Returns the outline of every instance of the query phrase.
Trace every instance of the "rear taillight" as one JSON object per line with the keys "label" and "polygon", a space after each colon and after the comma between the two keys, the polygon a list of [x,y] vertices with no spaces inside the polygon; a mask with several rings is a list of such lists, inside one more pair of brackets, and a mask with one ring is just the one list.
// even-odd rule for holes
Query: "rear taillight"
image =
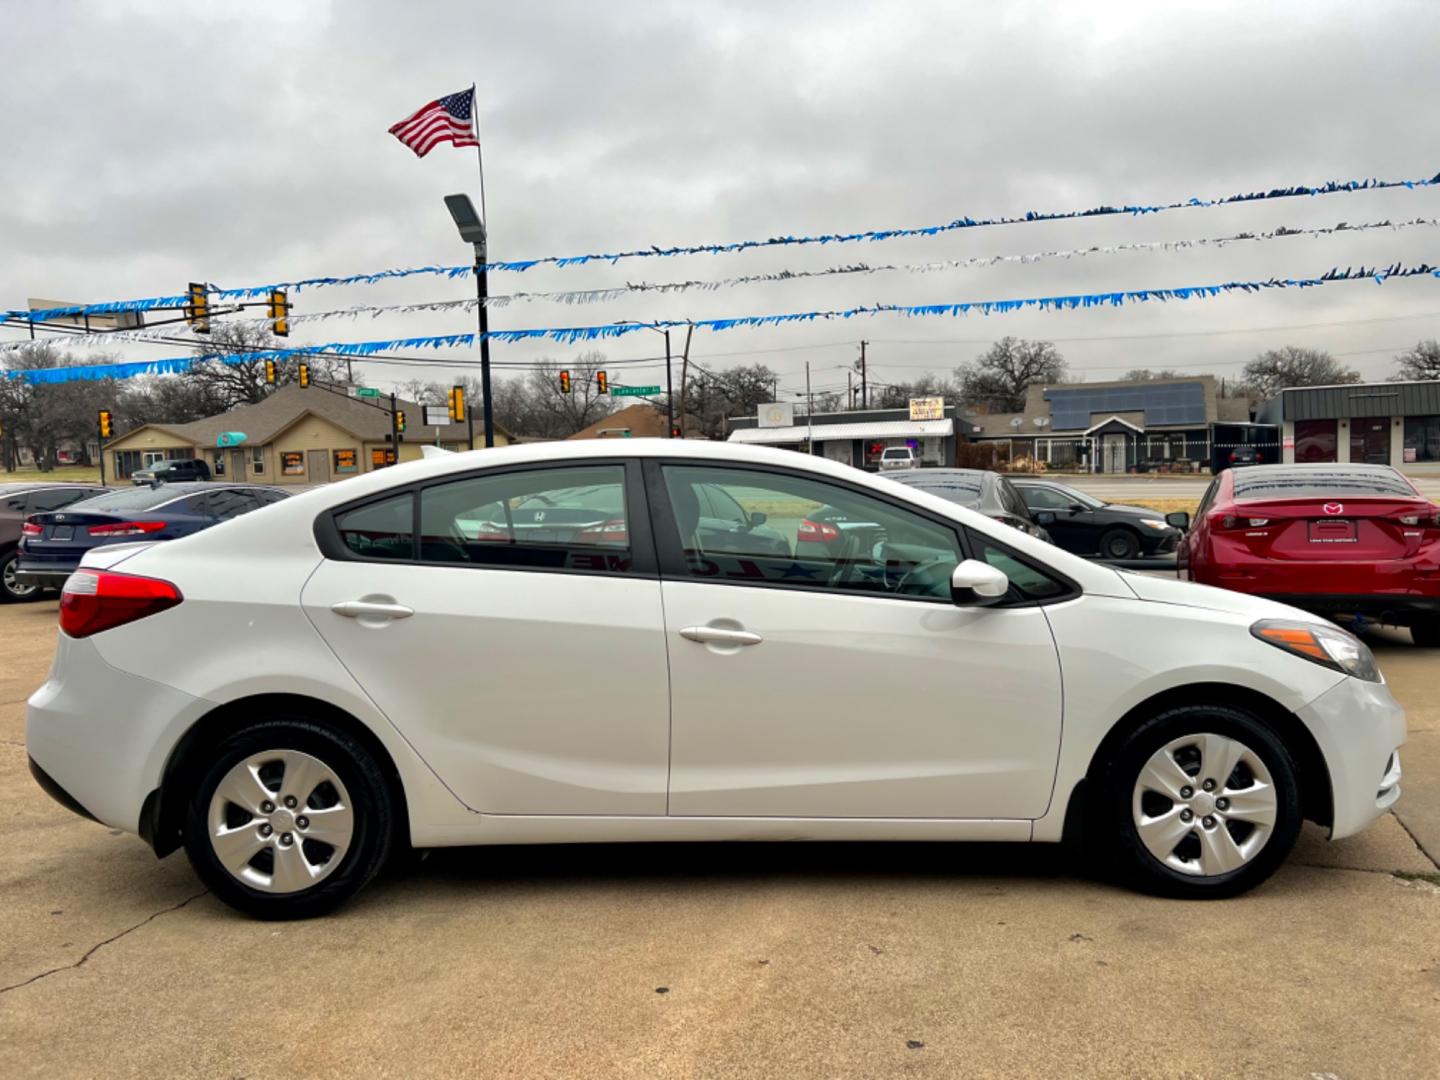
{"label": "rear taillight", "polygon": [[30,520],[23,523],[21,531],[22,536],[28,537],[41,536],[43,533],[43,526]]}
{"label": "rear taillight", "polygon": [[797,541],[828,543],[839,539],[840,533],[836,527],[827,523],[818,523],[808,519],[803,519],[797,531]]}
{"label": "rear taillight", "polygon": [[1210,518],[1213,528],[1225,530],[1246,529],[1263,527],[1270,524],[1270,519],[1266,518],[1238,516],[1232,515],[1224,515]]}
{"label": "rear taillight", "polygon": [[176,586],[163,580],[99,570],[81,568],[68,577],[63,588],[59,606],[60,629],[72,638],[82,638],[153,615],[179,604],[183,599]]}
{"label": "rear taillight", "polygon": [[165,523],[160,521],[135,521],[91,526],[87,529],[88,535],[96,537],[113,537],[142,535],[159,532],[165,528]]}
{"label": "rear taillight", "polygon": [[584,528],[576,534],[576,543],[605,544],[623,544],[628,542],[628,526],[624,518],[614,518],[599,525]]}
{"label": "rear taillight", "polygon": [[1231,451],[1229,455],[1229,462],[1234,463],[1237,459],[1237,454],[1235,451]]}
{"label": "rear taillight", "polygon": [[1429,527],[1440,527],[1440,509],[1432,513],[1409,515],[1404,515],[1399,518],[1401,524],[1410,526],[1423,525]]}

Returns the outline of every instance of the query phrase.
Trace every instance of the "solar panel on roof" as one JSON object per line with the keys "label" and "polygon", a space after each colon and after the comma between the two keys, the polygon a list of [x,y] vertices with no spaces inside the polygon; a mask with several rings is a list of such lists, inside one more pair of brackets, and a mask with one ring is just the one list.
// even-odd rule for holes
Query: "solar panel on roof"
{"label": "solar panel on roof", "polygon": [[1093,388],[1051,388],[1044,393],[1051,406],[1054,428],[1059,429],[1088,429],[1095,414],[1110,414],[1128,412],[1143,412],[1146,427],[1187,424],[1202,425],[1206,423],[1204,386],[1200,383],[1172,384]]}

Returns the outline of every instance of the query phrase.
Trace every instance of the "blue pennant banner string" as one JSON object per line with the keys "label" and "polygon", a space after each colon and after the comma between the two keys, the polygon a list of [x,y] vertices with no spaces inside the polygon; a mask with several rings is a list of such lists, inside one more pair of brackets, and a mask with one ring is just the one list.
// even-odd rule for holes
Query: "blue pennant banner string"
{"label": "blue pennant banner string", "polygon": [[[1317,277],[1236,281],[1185,287],[1126,290],[1041,297],[919,305],[876,304],[840,310],[754,315],[696,320],[609,323],[589,326],[491,330],[487,337],[500,342],[547,340],[568,344],[614,339],[642,330],[688,327],[716,332],[749,327],[761,327],[889,314],[910,317],[922,317],[1006,314],[1024,309],[1055,311],[1100,307],[1118,307],[1128,303],[1161,302],[1207,299],[1233,292],[1253,293],[1271,289],[1310,288],[1345,281],[1373,280],[1377,285],[1393,279],[1425,276],[1440,279],[1440,269],[1426,263],[1408,267],[1398,263],[1385,267],[1336,267]],[[283,360],[321,353],[359,358],[396,350],[431,348],[474,347],[479,335],[465,333],[362,342],[337,342],[241,353],[208,353],[141,362],[3,371],[0,375],[37,384],[106,379],[183,372],[195,364],[210,361],[233,364],[246,360]]]}
{"label": "blue pennant banner string", "polygon": [[[1204,208],[1252,202],[1341,193],[1398,189],[1412,190],[1440,185],[1440,175],[1412,180],[1364,180],[1332,181],[1317,185],[1296,185],[1208,199],[1197,198],[1154,204],[1103,205],[1081,210],[1045,212],[1031,211],[1022,215],[984,218],[962,217],[941,225],[761,239],[663,248],[658,246],[625,251],[493,262],[484,267],[490,272],[522,272],[541,266],[572,267],[597,262],[615,263],[626,259],[731,253],[767,247],[838,244],[935,235],[976,228],[1122,215],[1137,216],[1187,208]],[[432,265],[341,276],[316,277],[229,289],[211,288],[210,295],[220,300],[240,300],[266,296],[270,291],[367,284],[419,275],[464,278],[476,272],[473,266],[436,266]],[[48,321],[55,318],[179,307],[188,301],[187,296],[168,296],[39,310],[0,312],[0,324],[16,320]]]}
{"label": "blue pennant banner string", "polygon": [[[633,282],[614,288],[490,295],[485,302],[491,309],[525,301],[584,305],[618,300],[636,293],[676,293],[694,290],[706,292],[760,283],[774,283],[811,278],[904,272],[918,275],[957,269],[985,268],[1002,263],[1027,264],[1044,260],[1107,254],[1222,248],[1234,243],[1265,241],[1298,236],[1315,237],[1383,229],[1394,231],[1417,227],[1440,227],[1440,219],[1421,219],[1335,225],[1306,229],[1282,227],[1263,232],[1244,232],[1226,236],[1188,240],[1144,242],[906,264],[849,264],[814,270],[786,270],[719,279],[660,282]],[[338,319],[447,312],[472,313],[481,301],[472,298],[385,305],[362,305],[290,315],[291,325]],[[106,342],[142,341],[174,343],[178,328],[105,331]],[[226,326],[267,328],[270,319],[226,319]],[[0,342],[0,355],[26,348],[27,341]],[[203,337],[187,334],[197,345],[205,343]]]}

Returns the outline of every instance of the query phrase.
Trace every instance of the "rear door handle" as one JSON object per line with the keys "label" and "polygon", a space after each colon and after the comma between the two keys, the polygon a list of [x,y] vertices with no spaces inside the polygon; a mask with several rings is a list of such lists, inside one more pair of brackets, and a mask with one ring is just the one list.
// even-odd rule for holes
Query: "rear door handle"
{"label": "rear door handle", "polygon": [[679,629],[679,635],[689,640],[702,643],[718,643],[743,646],[760,644],[763,640],[761,635],[749,631],[708,626],[695,626]]}
{"label": "rear door handle", "polygon": [[331,605],[331,611],[346,618],[369,619],[401,619],[411,617],[414,613],[412,608],[396,603],[357,600],[340,602]]}

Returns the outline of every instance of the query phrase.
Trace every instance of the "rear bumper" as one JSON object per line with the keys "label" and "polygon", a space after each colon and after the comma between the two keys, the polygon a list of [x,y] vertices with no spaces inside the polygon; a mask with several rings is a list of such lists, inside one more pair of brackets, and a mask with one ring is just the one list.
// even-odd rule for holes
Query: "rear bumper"
{"label": "rear bumper", "polygon": [[1324,756],[1330,777],[1333,813],[1330,839],[1341,839],[1360,832],[1387,811],[1400,796],[1399,748],[1406,740],[1406,716],[1385,685],[1346,678],[1297,713],[1314,736]]}
{"label": "rear bumper", "polygon": [[62,588],[68,578],[79,565],[79,559],[72,564],[59,565],[52,563],[36,563],[23,558],[16,564],[15,575],[18,584],[57,589]]}

